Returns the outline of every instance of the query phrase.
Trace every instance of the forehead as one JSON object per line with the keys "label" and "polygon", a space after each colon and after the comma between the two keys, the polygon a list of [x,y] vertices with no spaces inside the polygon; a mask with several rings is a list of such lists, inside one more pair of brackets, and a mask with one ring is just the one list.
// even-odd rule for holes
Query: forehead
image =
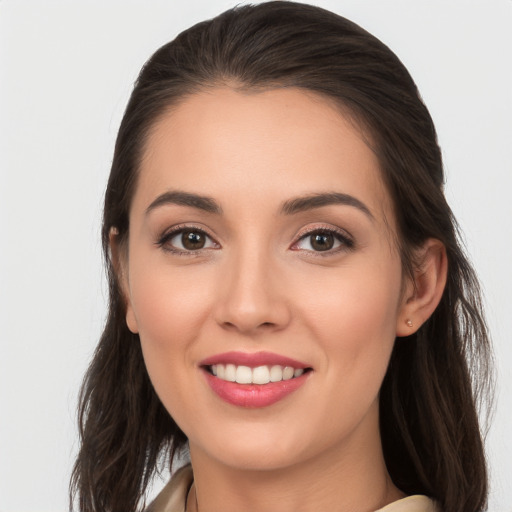
{"label": "forehead", "polygon": [[377,157],[367,144],[365,134],[350,116],[321,95],[294,88],[266,90],[262,92],[242,92],[225,87],[213,89],[193,94],[165,113],[154,125],[147,139],[134,203],[149,204],[154,197],[168,189],[177,189],[211,196],[228,205],[242,202],[246,207],[262,208],[262,199],[266,209],[288,197],[316,192],[336,191],[353,195],[364,201],[379,217],[389,215],[392,210],[389,197],[383,183]]}

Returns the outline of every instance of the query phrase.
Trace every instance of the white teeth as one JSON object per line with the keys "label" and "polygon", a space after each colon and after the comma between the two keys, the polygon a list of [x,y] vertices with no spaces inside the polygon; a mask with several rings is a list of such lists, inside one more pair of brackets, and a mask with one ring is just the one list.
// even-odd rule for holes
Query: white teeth
{"label": "white teeth", "polygon": [[237,367],[236,366],[232,364],[228,364],[225,368],[225,377],[224,375],[225,380],[232,382],[235,382],[236,380]]}
{"label": "white teeth", "polygon": [[270,367],[270,381],[273,382],[277,382],[283,380],[283,367],[277,365]]}
{"label": "white teeth", "polygon": [[252,382],[255,384],[260,384],[260,385],[269,383],[270,381],[270,374],[269,370],[267,366],[259,366],[261,367],[254,368],[252,372]]}
{"label": "white teeth", "polygon": [[289,380],[293,378],[299,377],[304,373],[304,369],[300,368],[296,369],[288,366],[284,367],[279,365],[270,366],[260,366],[255,368],[251,368],[243,365],[237,366],[233,364],[217,364],[210,367],[212,374],[225,381],[236,382],[240,384],[254,384],[263,385],[272,382],[278,382],[284,380]]}
{"label": "white teeth", "polygon": [[284,368],[283,373],[283,380],[290,380],[294,375],[294,368],[288,366]]}
{"label": "white teeth", "polygon": [[238,366],[236,369],[236,382],[240,384],[248,384],[252,383],[252,371],[250,367],[244,366]]}

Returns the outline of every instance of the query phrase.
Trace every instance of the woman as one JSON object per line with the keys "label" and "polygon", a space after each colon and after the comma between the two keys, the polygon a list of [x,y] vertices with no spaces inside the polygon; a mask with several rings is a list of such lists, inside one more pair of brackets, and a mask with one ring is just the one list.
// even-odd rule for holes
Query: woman
{"label": "woman", "polygon": [[149,509],[170,511],[291,510],[481,511],[485,509],[487,490],[485,461],[475,405],[488,383],[489,343],[480,305],[478,284],[457,240],[456,225],[443,194],[443,168],[433,123],[408,72],[388,48],[358,26],[327,11],[299,3],[273,2],[236,8],[189,29],[154,54],[140,74],[121,124],[105,200],[103,241],[110,282],[110,315],[83,387],[80,414],[82,444],[71,482],[82,511],[136,511],[159,462],[167,464],[188,447],[191,463],[177,473]]}

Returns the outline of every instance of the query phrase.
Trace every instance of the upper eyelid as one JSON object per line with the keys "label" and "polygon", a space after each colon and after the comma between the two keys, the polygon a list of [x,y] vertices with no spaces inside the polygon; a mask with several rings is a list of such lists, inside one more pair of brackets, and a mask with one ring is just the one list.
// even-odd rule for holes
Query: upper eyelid
{"label": "upper eyelid", "polygon": [[175,235],[183,231],[188,230],[197,231],[203,233],[212,239],[216,241],[216,237],[210,233],[208,229],[197,225],[182,224],[178,224],[169,228],[162,233],[159,238],[161,239],[166,238],[172,235]]}
{"label": "upper eyelid", "polygon": [[323,225],[313,227],[302,230],[295,236],[297,241],[305,237],[314,233],[321,232],[328,232],[336,234],[348,239],[353,240],[353,236],[346,230],[341,228],[331,226]]}
{"label": "upper eyelid", "polygon": [[[155,244],[159,246],[163,246],[173,238],[180,233],[187,230],[197,231],[202,233],[209,238],[213,242],[221,247],[221,245],[213,235],[205,228],[194,225],[183,224],[178,224],[164,231],[156,240]],[[202,250],[211,248],[201,248],[203,249],[190,250],[181,252],[193,253],[197,253]],[[180,249],[176,249],[176,251],[181,251]]]}

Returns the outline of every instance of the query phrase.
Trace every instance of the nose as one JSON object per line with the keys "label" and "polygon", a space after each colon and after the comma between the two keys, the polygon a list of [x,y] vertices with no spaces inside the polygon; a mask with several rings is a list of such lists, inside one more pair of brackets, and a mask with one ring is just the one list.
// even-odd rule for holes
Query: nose
{"label": "nose", "polygon": [[221,280],[219,299],[216,304],[215,315],[217,323],[223,328],[256,337],[259,333],[282,330],[289,324],[291,318],[290,309],[285,292],[286,286],[279,277],[282,273],[268,256],[261,251],[257,252],[246,251],[226,262]]}

